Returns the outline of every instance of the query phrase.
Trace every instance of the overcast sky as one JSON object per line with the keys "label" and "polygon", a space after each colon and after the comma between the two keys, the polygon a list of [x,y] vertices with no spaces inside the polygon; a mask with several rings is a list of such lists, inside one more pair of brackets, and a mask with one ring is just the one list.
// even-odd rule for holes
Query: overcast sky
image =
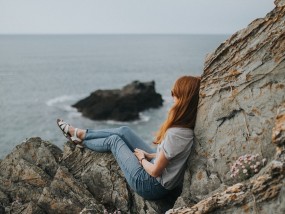
{"label": "overcast sky", "polygon": [[113,34],[134,33],[138,34],[143,33],[163,33],[178,34],[182,33],[193,34],[231,34],[245,27],[254,19],[263,17],[274,8],[274,0],[0,0],[0,34],[70,34]]}

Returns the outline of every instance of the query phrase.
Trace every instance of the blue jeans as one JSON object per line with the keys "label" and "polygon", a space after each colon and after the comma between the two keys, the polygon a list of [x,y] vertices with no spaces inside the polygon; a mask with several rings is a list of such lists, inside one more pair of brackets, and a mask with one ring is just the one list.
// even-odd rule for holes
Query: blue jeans
{"label": "blue jeans", "polygon": [[139,137],[129,128],[125,126],[113,129],[97,130],[99,131],[87,129],[86,135],[83,144],[86,147],[97,152],[107,152],[111,151],[124,174],[127,181],[130,187],[137,193],[141,196],[146,199],[151,200],[161,199],[169,193],[169,190],[165,189],[157,180],[156,178],[148,174],[145,170],[140,164],[137,158],[133,153],[135,148],[141,149],[149,153],[154,153],[155,151]]}

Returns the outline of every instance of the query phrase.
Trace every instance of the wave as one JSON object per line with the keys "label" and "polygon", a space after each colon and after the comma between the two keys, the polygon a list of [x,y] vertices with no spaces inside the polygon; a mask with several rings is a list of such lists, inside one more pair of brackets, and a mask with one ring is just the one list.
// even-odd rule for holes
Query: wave
{"label": "wave", "polygon": [[71,103],[76,101],[78,100],[80,96],[64,95],[63,95],[51,99],[47,101],[46,100],[46,105],[50,107],[52,107],[60,111],[61,112],[65,112],[69,113],[67,115],[68,118],[77,118],[82,116],[83,115],[79,112],[78,112],[76,108],[72,107],[72,105]]}
{"label": "wave", "polygon": [[63,96],[56,97],[51,99],[46,102],[47,105],[50,106],[54,106],[59,103],[63,103],[69,101],[75,100],[76,99],[75,96],[67,95],[61,95]]}
{"label": "wave", "polygon": [[149,121],[151,117],[150,116],[145,114],[142,112],[139,113],[140,120],[137,121],[142,122],[148,122]]}

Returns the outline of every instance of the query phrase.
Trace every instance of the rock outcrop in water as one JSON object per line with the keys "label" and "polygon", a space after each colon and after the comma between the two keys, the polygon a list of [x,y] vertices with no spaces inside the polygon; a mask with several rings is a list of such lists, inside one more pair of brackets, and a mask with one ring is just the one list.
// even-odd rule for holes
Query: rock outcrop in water
{"label": "rock outcrop in water", "polygon": [[157,108],[162,106],[163,101],[162,96],[155,91],[155,85],[154,81],[148,82],[143,83],[138,81],[131,82],[131,84],[124,86],[122,90],[98,90],[94,92],[88,97],[80,101],[73,105],[73,107],[77,108],[83,115],[91,119],[96,120],[108,120],[125,121],[129,121],[139,119],[139,113],[147,109],[152,108]]}
{"label": "rock outcrop in water", "polygon": [[[0,213],[6,211],[12,213],[102,213],[104,209],[111,211],[118,209],[123,213],[163,213],[168,209],[167,213],[229,213],[233,214],[248,213],[274,213],[278,214],[285,213],[285,108],[285,0],[275,0],[276,8],[263,19],[254,20],[246,29],[239,31],[218,47],[215,52],[207,57],[201,83],[200,98],[196,128],[195,127],[196,143],[188,163],[188,168],[185,174],[183,190],[173,208],[174,198],[153,202],[144,200],[129,189],[119,168],[111,154],[103,154],[92,152],[86,149],[80,150],[67,143],[63,152],[51,143],[43,141],[39,138],[32,138],[20,145],[0,163]],[[267,163],[257,175],[237,184],[230,176],[230,166],[238,157],[245,154],[258,154],[267,159]]]}

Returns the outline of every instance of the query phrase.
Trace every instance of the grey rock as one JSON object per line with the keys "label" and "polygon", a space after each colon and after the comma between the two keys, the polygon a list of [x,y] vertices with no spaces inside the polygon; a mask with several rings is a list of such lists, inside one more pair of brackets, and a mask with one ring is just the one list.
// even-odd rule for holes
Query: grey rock
{"label": "grey rock", "polygon": [[14,201],[7,211],[7,213],[20,214],[44,214],[47,213],[35,204],[36,203],[31,202],[23,204],[22,203],[18,201]]}
{"label": "grey rock", "polygon": [[[284,70],[285,62],[284,58],[285,54],[284,35],[285,35],[284,14],[284,7],[277,7],[263,19],[260,19],[253,22],[247,28],[240,31],[232,36],[217,49],[212,55],[207,58],[201,84],[200,96],[200,100],[195,133],[197,140],[197,145],[196,149],[200,160],[206,160],[204,169],[195,170],[190,191],[200,195],[207,194],[201,187],[197,192],[197,184],[203,187],[205,182],[212,182],[208,175],[207,181],[199,178],[203,175],[215,173],[221,182],[214,182],[214,188],[218,188],[220,184],[224,183],[229,185],[232,184],[229,171],[230,163],[245,153],[260,154],[269,160],[273,158],[275,153],[275,149],[271,143],[271,134],[275,119],[277,108],[285,101],[285,74]],[[192,165],[189,163],[189,167],[198,167]]]}
{"label": "grey rock", "polygon": [[44,188],[41,195],[38,200],[38,206],[42,207],[45,210],[49,210],[50,213],[80,213],[84,209],[89,209],[94,213],[98,213],[104,211],[104,207],[97,202],[83,185],[78,181],[69,173],[67,168],[60,166],[57,171],[56,175],[54,176],[53,180],[49,186]]}
{"label": "grey rock", "polygon": [[[275,126],[273,127],[272,134],[272,142],[278,147],[282,147],[283,142],[284,144],[285,136],[285,103],[282,103],[284,104],[280,106],[277,111],[277,114],[275,122]],[[281,152],[277,151],[277,155],[279,155],[279,153]]]}
{"label": "grey rock", "polygon": [[274,2],[276,6],[280,7],[285,6],[285,0],[275,0],[275,2]]}
{"label": "grey rock", "polygon": [[97,153],[87,149],[80,149],[68,142],[64,145],[64,152],[51,143],[38,138],[30,138],[18,146],[4,159],[0,163],[0,212],[15,213],[39,214],[44,213],[100,213],[109,212],[113,213],[119,210],[123,213],[163,213],[172,207],[178,195],[161,200],[155,201],[147,201],[135,193],[129,188],[119,167],[111,153]]}
{"label": "grey rock", "polygon": [[[200,97],[195,134],[196,138],[194,150],[188,162],[188,174],[185,175],[183,191],[175,205],[176,210],[169,211],[169,213],[246,213],[250,212],[263,213],[271,213],[274,206],[274,213],[284,213],[284,208],[281,204],[284,200],[284,171],[285,115],[285,11],[285,5],[284,0],[275,1],[276,8],[267,14],[265,18],[255,20],[246,28],[241,30],[233,35],[223,43],[211,54],[207,56],[201,81]],[[247,154],[258,154],[267,159],[268,165],[256,175],[243,183],[241,188],[234,196],[227,193],[227,189],[236,187],[236,181],[230,178],[230,166],[238,157]],[[280,163],[280,170],[275,173],[271,166]],[[266,189],[263,182],[255,184],[256,180],[262,180],[271,187]],[[260,193],[251,191],[254,187],[259,188]]]}
{"label": "grey rock", "polygon": [[80,179],[87,188],[94,198],[99,201],[103,204],[108,208],[113,210],[118,209],[124,212],[128,212],[130,208],[132,200],[130,196],[129,190],[123,175],[112,154],[108,153],[97,153],[92,151],[88,149],[81,150],[73,147],[68,142],[64,148],[64,153],[63,157],[64,163],[70,170],[74,177]]}
{"label": "grey rock", "polygon": [[162,200],[152,201],[145,200],[130,189],[127,184],[123,174],[111,153],[99,153],[86,149],[81,150],[72,146],[71,144],[67,143],[64,148],[63,160],[66,167],[70,169],[70,172],[84,184],[95,199],[105,206],[109,210],[119,210],[124,213],[163,213],[172,207],[178,195],[177,190],[174,191],[172,196]]}
{"label": "grey rock", "polygon": [[224,190],[208,196],[194,205],[187,207],[181,207],[172,209],[165,212],[168,214],[178,214],[187,213],[191,214],[198,213],[222,213],[220,214],[229,213],[260,213],[262,214],[275,213],[279,214],[284,213],[284,190],[285,160],[285,155],[284,142],[282,154],[280,157],[268,164],[259,174],[244,182],[235,184],[229,187]]}

